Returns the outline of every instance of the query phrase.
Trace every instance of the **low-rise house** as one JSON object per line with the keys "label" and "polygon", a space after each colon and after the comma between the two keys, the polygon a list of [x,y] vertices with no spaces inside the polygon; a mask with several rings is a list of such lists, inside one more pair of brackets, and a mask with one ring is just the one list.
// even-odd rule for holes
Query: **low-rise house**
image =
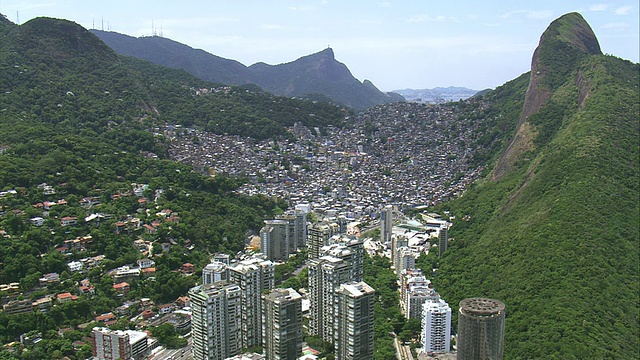
{"label": "low-rise house", "polygon": [[112,313],[111,312],[109,313],[103,314],[95,317],[95,321],[99,323],[103,323],[106,324],[111,322],[115,322],[117,320],[116,316]]}
{"label": "low-rise house", "polygon": [[92,285],[82,285],[80,286],[79,287],[79,293],[85,295],[95,295],[95,287]]}
{"label": "low-rise house", "polygon": [[48,313],[53,304],[53,297],[51,296],[44,296],[46,297],[39,298],[32,302],[32,307],[34,311],[39,311],[43,313]]}
{"label": "low-rise house", "polygon": [[127,296],[130,290],[130,285],[126,282],[120,282],[122,283],[115,284],[112,286],[113,288],[119,296]]}
{"label": "low-rise house", "polygon": [[35,226],[42,226],[44,223],[44,218],[40,217],[35,217],[30,219],[30,223]]}
{"label": "low-rise house", "polygon": [[154,267],[150,267],[152,268],[146,268],[141,270],[141,274],[142,278],[145,278],[154,277],[156,273],[156,268]]}
{"label": "low-rise house", "polygon": [[153,260],[146,258],[144,258],[137,261],[139,268],[142,269],[153,267],[154,267],[155,263]]}
{"label": "low-rise house", "polygon": [[160,314],[168,314],[172,312],[173,310],[173,304],[162,304],[157,306],[159,315]]}
{"label": "low-rise house", "polygon": [[49,285],[49,284],[58,283],[59,281],[59,274],[57,273],[47,273],[49,274],[44,274],[42,278],[39,279],[39,283],[41,287],[45,287]]}
{"label": "low-rise house", "polygon": [[141,314],[142,318],[146,320],[147,320],[155,316],[155,314],[152,310],[148,309],[145,309]]}
{"label": "low-rise house", "polygon": [[190,307],[190,298],[187,296],[181,296],[180,298],[179,296],[175,303],[177,307],[182,308],[186,307]]}
{"label": "low-rise house", "polygon": [[77,300],[78,297],[75,295],[70,294],[72,293],[66,292],[57,295],[57,301],[60,303],[65,303],[71,301]]}
{"label": "low-rise house", "polygon": [[75,272],[82,271],[84,267],[84,265],[82,262],[78,261],[72,261],[67,264],[68,267],[71,272]]}
{"label": "low-rise house", "polygon": [[190,263],[186,263],[182,265],[182,270],[184,274],[190,275],[194,273],[194,265]]}
{"label": "low-rise house", "polygon": [[69,226],[77,224],[77,217],[76,217],[67,216],[60,219],[61,222],[61,226]]}

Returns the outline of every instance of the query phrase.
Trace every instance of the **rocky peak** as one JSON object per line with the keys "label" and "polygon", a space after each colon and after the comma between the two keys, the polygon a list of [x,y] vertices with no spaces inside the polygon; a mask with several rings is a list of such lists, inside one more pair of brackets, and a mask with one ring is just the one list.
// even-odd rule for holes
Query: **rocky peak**
{"label": "rocky peak", "polygon": [[541,36],[538,46],[533,54],[529,85],[526,93],[524,105],[517,126],[517,132],[498,162],[492,176],[495,181],[502,178],[512,167],[521,154],[534,148],[533,140],[536,135],[535,129],[526,121],[530,116],[538,112],[544,105],[548,103],[554,91],[567,80],[567,76],[574,71],[579,63],[585,56],[602,54],[599,43],[592,29],[580,14],[575,12],[566,14],[553,21]]}

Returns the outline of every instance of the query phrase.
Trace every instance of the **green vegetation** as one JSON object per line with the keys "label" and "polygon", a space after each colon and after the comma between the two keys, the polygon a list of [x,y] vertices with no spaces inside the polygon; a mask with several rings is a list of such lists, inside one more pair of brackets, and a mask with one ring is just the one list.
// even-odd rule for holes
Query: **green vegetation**
{"label": "green vegetation", "polygon": [[[195,89],[219,87],[194,78],[182,71],[170,70],[117,56],[93,35],[75,24],[62,20],[39,18],[18,26],[0,17],[0,120],[0,223],[0,283],[18,282],[20,295],[1,293],[3,304],[12,299],[32,301],[66,292],[78,296],[77,300],[61,303],[55,300],[48,313],[37,311],[10,315],[0,311],[0,339],[4,344],[17,340],[21,334],[37,331],[44,340],[13,351],[0,350],[0,358],[32,359],[53,358],[86,358],[91,355],[85,337],[89,336],[91,326],[81,331],[79,325],[93,321],[96,315],[111,312],[128,300],[135,301],[147,296],[157,304],[173,302],[195,284],[199,270],[209,262],[209,254],[215,252],[234,253],[243,249],[246,236],[259,230],[263,221],[287,206],[262,196],[240,197],[232,193],[244,180],[202,176],[189,167],[166,160],[168,148],[165,137],[157,130],[162,123],[181,124],[258,138],[288,136],[285,128],[297,121],[320,127],[340,124],[346,112],[331,105],[274,97],[254,88],[233,88],[207,95],[196,95]],[[155,274],[127,279],[131,290],[126,294],[117,294],[113,288],[114,280],[106,272],[120,266],[133,264],[142,257],[152,257],[155,262]],[[84,272],[73,272],[66,266],[69,262],[104,254],[102,262]],[[184,341],[170,332],[156,329],[166,345],[179,347]],[[80,281],[88,281],[95,289],[95,295],[79,294]],[[57,273],[60,280],[41,287],[40,280],[47,273]],[[195,265],[196,275],[188,276],[179,271],[185,262]],[[68,241],[84,237],[91,240],[79,247],[68,246]],[[56,332],[63,327],[82,334],[70,336]],[[143,309],[134,302],[129,311],[134,315]],[[133,195],[136,184],[145,185],[142,194]],[[62,218],[76,218],[76,224],[64,225]],[[119,321],[112,327],[125,328],[131,324]],[[85,217],[98,214],[98,220],[85,221]],[[36,225],[31,219],[42,217],[42,225]],[[83,340],[85,345],[72,346],[75,340]]]}
{"label": "green vegetation", "polygon": [[[639,157],[638,148],[640,107],[638,102],[639,66],[613,57],[593,55],[582,58],[574,69],[563,74],[561,84],[555,78],[549,85],[556,85],[548,105],[529,119],[537,130],[536,149],[523,154],[514,170],[498,182],[485,182],[466,192],[463,197],[441,208],[450,210],[456,219],[450,235],[455,239],[441,261],[434,282],[441,295],[454,307],[463,297],[488,296],[505,302],[507,308],[505,358],[534,358],[635,358],[640,348],[638,323],[639,273]],[[588,83],[586,101],[579,103],[584,86]],[[576,85],[576,78],[581,78],[582,84]]]}
{"label": "green vegetation", "polygon": [[397,278],[391,269],[391,264],[389,259],[378,256],[372,257],[366,255],[364,265],[364,281],[376,290],[376,299],[374,311],[375,316],[374,323],[374,358],[377,360],[396,360],[396,351],[394,345],[394,334],[400,334],[404,330],[405,322],[405,317],[401,312],[399,306],[399,294],[397,290]]}
{"label": "green vegetation", "polygon": [[157,341],[167,348],[174,349],[181,348],[187,345],[187,340],[179,336],[176,332],[174,328],[171,324],[166,323],[161,325],[151,328],[151,332],[154,337],[159,340]]}

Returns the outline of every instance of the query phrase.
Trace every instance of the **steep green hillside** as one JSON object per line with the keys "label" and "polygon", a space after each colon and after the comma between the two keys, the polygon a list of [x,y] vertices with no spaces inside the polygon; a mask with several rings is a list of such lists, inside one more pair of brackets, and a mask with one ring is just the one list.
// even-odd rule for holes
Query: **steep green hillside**
{"label": "steep green hillside", "polygon": [[[512,151],[508,166],[501,175],[479,185],[448,206],[456,218],[449,250],[441,261],[436,286],[454,308],[464,297],[485,296],[502,300],[507,307],[505,358],[585,359],[637,358],[640,350],[638,324],[640,211],[639,196],[640,82],[638,65],[610,56],[599,55],[599,46],[589,39],[586,23],[579,14],[568,14],[552,23],[541,39],[537,52],[542,59],[534,59],[531,78],[539,93],[535,95],[530,82],[523,111],[530,115],[520,121],[517,136],[529,137],[517,152],[510,145],[504,153]],[[537,97],[538,101],[532,105],[531,97]],[[552,60],[544,54],[555,54]]]}
{"label": "steep green hillside", "polygon": [[[19,26],[6,21],[2,25],[6,34],[1,45],[0,58],[0,109],[3,109],[5,119],[28,118],[57,125],[61,129],[74,130],[90,128],[99,133],[132,118],[151,120],[182,125],[199,125],[212,132],[235,134],[263,139],[278,136],[287,136],[286,128],[298,121],[310,126],[340,125],[346,112],[332,105],[273,96],[255,88],[226,87],[221,91],[209,91],[222,86],[198,79],[182,70],[169,69],[131,58],[121,58],[94,35],[78,25],[65,20],[38,18]],[[196,95],[199,89],[208,89],[208,94]]]}

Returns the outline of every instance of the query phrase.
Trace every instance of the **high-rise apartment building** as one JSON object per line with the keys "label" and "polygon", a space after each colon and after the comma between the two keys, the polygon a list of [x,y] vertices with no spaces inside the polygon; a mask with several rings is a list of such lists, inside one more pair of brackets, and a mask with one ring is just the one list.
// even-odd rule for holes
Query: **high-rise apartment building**
{"label": "high-rise apartment building", "polygon": [[458,322],[457,355],[457,360],[502,360],[504,351],[505,309],[505,304],[497,300],[486,298],[469,298],[461,301],[460,306]]}
{"label": "high-rise apartment building", "polygon": [[431,353],[442,353],[450,351],[451,325],[451,309],[447,303],[437,295],[435,295],[426,300],[423,305],[422,316],[422,340],[424,352]]}
{"label": "high-rise apartment building", "polygon": [[413,318],[417,319],[421,319],[423,315],[423,304],[428,301],[438,296],[434,289],[431,288],[429,282],[410,281],[407,286],[407,290],[404,297],[403,310],[406,318],[409,319]]}
{"label": "high-rise apartment building", "polygon": [[309,330],[309,334],[320,336],[324,341],[333,342],[333,328],[334,314],[333,309],[335,292],[342,283],[350,282],[351,266],[344,261],[338,258],[330,256],[323,256],[323,257],[309,260],[308,265],[309,271],[308,275],[309,287],[310,313]]}
{"label": "high-rise apartment building", "polygon": [[335,236],[330,238],[330,241],[335,241],[332,244],[324,246],[320,249],[319,256],[331,256],[344,260],[350,267],[350,281],[363,281],[363,274],[364,250],[363,241],[345,236]]}
{"label": "high-rise apartment building", "polygon": [[364,360],[373,359],[374,351],[374,289],[363,282],[350,282],[341,285],[336,291],[334,307],[334,342],[336,359],[347,360]]}
{"label": "high-rise apartment building", "polygon": [[319,258],[320,256],[320,249],[324,246],[329,245],[329,240],[333,235],[337,233],[337,227],[333,226],[327,222],[319,222],[313,224],[308,230],[309,236],[307,246],[308,244],[308,256],[310,259]]}
{"label": "high-rise apartment building", "polygon": [[262,328],[261,324],[262,318],[261,314],[262,304],[262,300],[261,296],[263,291],[274,289],[274,265],[271,261],[263,259],[259,257],[253,257],[236,263],[232,263],[229,267],[229,282],[233,283],[239,286],[241,290],[242,330],[242,347],[247,348],[262,345]]}
{"label": "high-rise apartment building", "polygon": [[441,226],[439,230],[439,238],[438,245],[439,253],[439,257],[441,257],[448,248],[448,228],[449,224],[445,221]]}
{"label": "high-rise apartment building", "polygon": [[264,348],[267,360],[295,360],[302,356],[302,345],[303,341],[302,326],[302,296],[292,288],[286,289],[275,289],[262,296],[263,309],[262,314],[262,332]]}
{"label": "high-rise apartment building", "polygon": [[398,252],[400,248],[408,247],[408,240],[406,236],[398,234],[391,234],[391,261],[392,265],[396,268],[396,272],[399,273],[397,266],[397,258]]}
{"label": "high-rise apartment building", "polygon": [[210,284],[224,280],[228,280],[228,271],[227,264],[218,261],[214,261],[203,268],[202,273],[202,284]]}
{"label": "high-rise apartment building", "polygon": [[193,288],[189,291],[192,311],[191,323],[192,329],[192,352],[195,360],[222,360],[241,353],[242,348],[241,323],[242,318],[241,309],[241,288],[235,284],[229,284],[225,280],[217,283],[204,285]]}
{"label": "high-rise apartment building", "polygon": [[265,226],[260,230],[261,246],[261,251],[268,260],[280,260],[285,261],[288,259],[289,255],[295,252],[295,247],[293,243],[293,237],[294,227],[293,220],[285,219],[277,219],[273,220],[265,220]]}
{"label": "high-rise apartment building", "polygon": [[381,210],[380,219],[380,240],[382,244],[386,244],[391,242],[392,238],[393,213],[393,208],[391,205],[387,205]]}
{"label": "high-rise apartment building", "polygon": [[411,269],[415,268],[416,255],[413,250],[406,246],[404,246],[396,249],[395,254],[394,265],[396,273],[399,274],[405,269]]}

